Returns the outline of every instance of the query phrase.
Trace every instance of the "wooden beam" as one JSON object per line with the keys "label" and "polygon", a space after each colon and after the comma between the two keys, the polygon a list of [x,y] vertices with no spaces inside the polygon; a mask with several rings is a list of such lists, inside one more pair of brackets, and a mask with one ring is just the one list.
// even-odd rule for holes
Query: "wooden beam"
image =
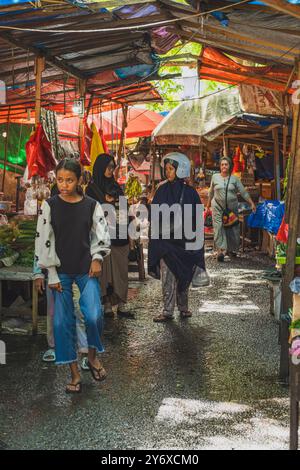
{"label": "wooden beam", "polygon": [[275,10],[280,12],[294,17],[300,19],[300,10],[298,6],[290,4],[285,0],[264,0],[264,4]]}
{"label": "wooden beam", "polygon": [[4,157],[4,167],[3,171],[2,188],[2,192],[4,192],[5,186],[6,168],[7,159],[8,149],[8,144],[10,136],[10,109],[9,107],[8,114],[8,115],[6,127],[6,136],[5,140]]}
{"label": "wooden beam", "polygon": [[44,71],[45,67],[45,62],[44,57],[37,57],[35,63],[35,75],[36,79],[35,90],[35,126],[37,127],[38,123],[40,122],[41,108],[41,102],[42,96],[41,92],[42,78],[42,72]]}
{"label": "wooden beam", "polygon": [[25,50],[28,50],[37,56],[44,57],[45,61],[51,65],[77,78],[84,79],[86,78],[84,73],[73,67],[69,65],[67,61],[63,60],[51,55],[50,53],[42,50],[35,46],[29,45],[21,40],[14,38],[10,33],[6,33],[0,32],[0,38],[10,44],[18,47]]}
{"label": "wooden beam", "polygon": [[[289,225],[289,233],[286,254],[286,263],[282,283],[282,314],[287,314],[289,309],[292,305],[292,294],[289,285],[294,277],[295,258],[299,224],[300,220],[300,200],[299,196],[300,178],[300,104],[294,104],[291,152],[291,159],[288,187],[287,206],[286,221]],[[280,375],[281,379],[286,380],[289,372],[288,347],[288,342],[289,332],[287,322],[283,320],[281,322],[281,336]],[[296,63],[298,80],[300,78],[300,59]]]}
{"label": "wooden beam", "polygon": [[275,199],[279,200],[280,201],[281,200],[280,179],[280,157],[279,138],[278,127],[275,127],[272,132],[274,141],[274,169],[275,189]]}
{"label": "wooden beam", "polygon": [[127,120],[128,112],[128,105],[126,104],[122,106],[122,110],[123,118],[121,134],[119,143],[119,147],[117,153],[117,166],[115,178],[117,179],[118,177],[119,172],[121,164],[122,154],[124,149],[125,135],[126,129],[128,124]]}
{"label": "wooden beam", "polygon": [[[82,116],[80,116],[79,121],[79,143],[80,155],[82,151],[83,153],[84,151],[84,117]],[[79,80],[79,90],[80,98],[84,100],[84,105],[85,107],[86,87],[86,80]]]}

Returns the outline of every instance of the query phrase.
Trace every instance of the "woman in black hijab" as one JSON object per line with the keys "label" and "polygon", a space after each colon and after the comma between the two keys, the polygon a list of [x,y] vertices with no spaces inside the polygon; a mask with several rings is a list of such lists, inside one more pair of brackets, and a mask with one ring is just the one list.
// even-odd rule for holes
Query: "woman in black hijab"
{"label": "woman in black hijab", "polygon": [[128,310],[126,306],[128,293],[128,265],[129,243],[127,225],[126,226],[126,233],[127,237],[125,239],[120,237],[120,224],[118,224],[119,214],[119,200],[120,196],[124,196],[123,190],[114,178],[114,172],[116,167],[115,162],[113,157],[107,154],[100,154],[95,161],[93,169],[93,177],[86,190],[86,194],[95,199],[102,204],[112,204],[116,210],[117,222],[115,236],[111,236],[111,254],[104,259],[101,278],[101,287],[103,298],[105,316],[113,316],[112,306],[117,305],[117,314],[121,317],[134,318],[134,314]]}

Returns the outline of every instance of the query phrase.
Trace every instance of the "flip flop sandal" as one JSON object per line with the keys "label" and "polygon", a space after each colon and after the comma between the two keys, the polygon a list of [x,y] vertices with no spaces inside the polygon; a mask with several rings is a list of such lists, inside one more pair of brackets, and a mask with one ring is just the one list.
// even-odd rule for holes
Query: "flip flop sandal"
{"label": "flip flop sandal", "polygon": [[[95,381],[102,381],[106,379],[107,375],[107,374],[103,366],[102,365],[99,369],[91,365],[91,364],[88,360],[87,363],[89,367],[91,373]],[[104,371],[104,374],[103,372],[101,376],[101,371]],[[94,373],[96,372],[98,375],[98,376]]]}
{"label": "flip flop sandal", "polygon": [[266,273],[262,275],[262,278],[269,280],[278,280],[282,279],[282,277],[281,273],[277,272],[268,272],[270,273]]}
{"label": "flip flop sandal", "polygon": [[42,358],[43,362],[54,362],[56,361],[56,357],[55,350],[50,348],[44,353]]}
{"label": "flip flop sandal", "polygon": [[135,319],[135,314],[133,312],[129,311],[127,311],[117,310],[117,315],[122,318]]}
{"label": "flip flop sandal", "polygon": [[[64,391],[68,394],[74,394],[81,393],[82,389],[82,384],[83,383],[79,382],[75,384],[69,383]],[[71,388],[67,388],[69,387],[73,387],[73,389]]]}
{"label": "flip flop sandal", "polygon": [[183,319],[192,317],[192,312],[188,311],[186,312],[180,312],[180,317]]}
{"label": "flip flop sandal", "polygon": [[162,315],[158,315],[158,316],[153,318],[153,321],[157,323],[162,323],[170,321],[171,321],[175,318],[172,316],[168,316],[161,314]]}

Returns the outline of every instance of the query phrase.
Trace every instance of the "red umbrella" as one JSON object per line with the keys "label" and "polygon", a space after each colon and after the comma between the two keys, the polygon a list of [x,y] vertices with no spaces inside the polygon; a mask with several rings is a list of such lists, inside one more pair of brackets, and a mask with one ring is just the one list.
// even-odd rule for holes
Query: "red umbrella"
{"label": "red umbrella", "polygon": [[[155,128],[162,120],[163,116],[155,112],[145,109],[134,107],[130,107],[128,110],[127,121],[128,125],[126,129],[126,138],[133,138],[150,136]],[[88,117],[89,125],[93,120],[98,128],[103,130],[105,140],[109,141],[119,139],[121,135],[123,120],[123,114],[122,110],[115,110],[111,112],[106,112]],[[60,136],[78,136],[79,118],[77,117],[59,119],[58,127]]]}

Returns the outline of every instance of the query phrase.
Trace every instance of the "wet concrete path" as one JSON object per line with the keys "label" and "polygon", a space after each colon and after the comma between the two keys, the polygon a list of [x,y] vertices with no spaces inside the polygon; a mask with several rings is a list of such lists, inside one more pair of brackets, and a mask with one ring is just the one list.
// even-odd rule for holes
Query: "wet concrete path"
{"label": "wet concrete path", "polygon": [[267,258],[249,255],[221,265],[209,256],[207,261],[212,286],[191,292],[191,309],[194,314],[191,319],[183,321],[177,318],[170,324],[154,324],[151,318],[161,310],[161,288],[159,282],[148,278],[130,304],[137,312],[137,320],[106,319],[104,342],[107,350],[102,358],[109,375],[104,384],[95,383],[88,372],[83,372],[83,394],[76,396],[65,395],[64,389],[68,379],[67,368],[42,363],[41,358],[46,346],[46,337],[2,336],[7,345],[7,366],[0,365],[0,448],[23,449],[250,449],[288,449],[288,390],[278,383],[279,352],[277,323],[269,313],[269,294],[266,282],[261,279],[261,272],[270,263]]}

